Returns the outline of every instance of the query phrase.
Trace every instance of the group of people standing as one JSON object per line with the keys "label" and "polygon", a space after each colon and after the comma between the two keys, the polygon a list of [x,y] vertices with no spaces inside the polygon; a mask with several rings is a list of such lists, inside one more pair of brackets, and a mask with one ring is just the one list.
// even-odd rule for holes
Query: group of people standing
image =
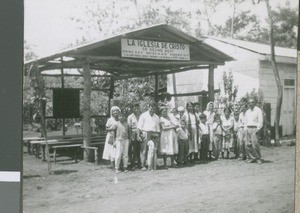
{"label": "group of people standing", "polygon": [[129,168],[141,168],[142,171],[149,170],[155,170],[157,167],[157,155],[163,156],[164,168],[167,169],[167,157],[170,157],[171,167],[187,165],[195,161],[205,162],[222,158],[229,159],[232,152],[235,158],[251,163],[257,162],[258,164],[262,164],[260,149],[258,139],[258,133],[263,124],[262,110],[256,106],[254,99],[250,99],[248,103],[242,104],[232,110],[230,107],[226,107],[221,111],[216,111],[213,102],[208,103],[205,111],[200,112],[200,104],[188,102],[185,109],[181,106],[170,111],[165,105],[159,106],[159,116],[155,113],[157,108],[156,104],[150,103],[146,112],[141,113],[139,104],[133,105],[133,112],[126,118],[125,114],[116,106],[111,107],[111,117],[107,120],[106,127],[107,135],[102,158],[111,161],[111,166],[116,172],[120,172],[120,163],[123,159],[123,168],[126,173]]}

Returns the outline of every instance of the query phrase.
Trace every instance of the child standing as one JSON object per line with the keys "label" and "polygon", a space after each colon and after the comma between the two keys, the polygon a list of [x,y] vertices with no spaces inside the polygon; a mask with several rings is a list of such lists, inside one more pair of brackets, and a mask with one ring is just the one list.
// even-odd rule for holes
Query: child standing
{"label": "child standing", "polygon": [[222,149],[223,135],[221,124],[220,116],[217,113],[214,117],[214,121],[212,125],[213,133],[213,151],[215,159],[218,159],[220,154],[221,154]]}
{"label": "child standing", "polygon": [[178,137],[178,161],[178,165],[186,165],[188,162],[188,153],[189,149],[188,134],[189,134],[184,121],[181,121],[181,126],[178,128],[176,130]]}
{"label": "child standing", "polygon": [[205,114],[201,114],[200,117],[200,122],[199,126],[201,138],[201,142],[200,147],[201,145],[200,154],[200,159],[202,162],[206,162],[208,160],[209,142],[209,127],[207,123],[206,122],[206,116]]}
{"label": "child standing", "polygon": [[147,161],[148,169],[149,171],[156,170],[157,151],[157,149],[155,145],[155,142],[153,141],[157,140],[157,136],[153,134],[152,134],[149,141],[147,143],[148,148]]}
{"label": "child standing", "polygon": [[117,124],[116,129],[116,137],[114,145],[116,149],[116,157],[115,155],[116,160],[115,165],[115,169],[116,173],[120,172],[120,170],[119,170],[121,158],[123,159],[124,168],[124,172],[127,172],[128,160],[128,150],[130,133],[130,129],[125,116],[123,115],[125,114],[120,114],[119,119],[120,120]]}
{"label": "child standing", "polygon": [[223,132],[223,147],[222,158],[224,158],[224,153],[226,150],[227,154],[227,159],[229,159],[230,150],[232,149],[233,145],[233,140],[232,131],[233,133],[234,120],[232,116],[231,115],[231,111],[229,107],[228,107],[224,109],[224,116],[221,117],[222,128]]}
{"label": "child standing", "polygon": [[115,141],[115,132],[117,124],[118,123],[120,110],[119,107],[115,106],[114,105],[111,109],[111,117],[107,120],[106,127],[107,134],[106,137],[104,149],[103,153],[102,158],[106,160],[110,160],[112,169],[114,169],[115,153],[115,149],[113,146],[113,145]]}

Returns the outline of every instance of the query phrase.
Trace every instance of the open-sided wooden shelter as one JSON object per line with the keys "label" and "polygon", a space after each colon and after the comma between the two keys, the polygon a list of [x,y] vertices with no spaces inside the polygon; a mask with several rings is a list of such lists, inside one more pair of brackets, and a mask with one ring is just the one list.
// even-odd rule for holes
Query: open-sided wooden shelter
{"label": "open-sided wooden shelter", "polygon": [[[44,71],[51,74],[51,71],[61,70],[62,80],[65,68],[82,68],[84,81],[84,97],[89,95],[91,91],[90,81],[91,77],[90,70],[97,70],[106,71],[114,80],[121,79],[154,75],[156,80],[155,95],[157,101],[158,87],[158,76],[162,74],[168,74],[195,69],[209,69],[209,75],[208,77],[209,81],[208,89],[209,99],[213,101],[214,95],[214,68],[219,65],[224,65],[226,61],[234,60],[231,57],[203,42],[201,38],[195,38],[167,24],[157,25],[124,33],[119,35],[66,50],[53,55],[25,63],[25,70],[28,70],[32,64],[36,64],[36,69],[43,75]],[[84,140],[88,143],[90,137],[89,126],[83,126]],[[83,116],[83,121],[89,121],[90,117],[89,108],[85,108]],[[194,79],[198,76],[192,76]]]}

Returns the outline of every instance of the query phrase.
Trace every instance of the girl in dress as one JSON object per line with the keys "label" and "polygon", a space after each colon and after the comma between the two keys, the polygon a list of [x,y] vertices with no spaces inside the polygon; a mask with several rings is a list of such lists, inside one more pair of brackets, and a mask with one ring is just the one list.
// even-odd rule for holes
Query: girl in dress
{"label": "girl in dress", "polygon": [[213,102],[209,102],[207,105],[206,110],[202,113],[206,115],[207,125],[208,123],[209,129],[209,140],[210,138],[209,146],[209,150],[208,148],[209,154],[209,159],[211,159],[213,148],[213,143],[214,139],[213,137],[214,133],[213,135],[213,130],[212,126],[214,121],[215,112],[214,111],[214,104]]}
{"label": "girl in dress", "polygon": [[171,156],[171,167],[174,167],[174,155],[179,153],[178,152],[178,148],[177,135],[175,131],[179,126],[178,126],[176,121],[175,121],[168,115],[167,108],[165,108],[165,107],[161,109],[161,113],[160,122],[162,131],[161,132],[160,146],[159,150],[161,155],[163,155],[164,167],[166,169],[167,169],[167,165],[166,160],[167,162],[167,156]]}
{"label": "girl in dress", "polygon": [[181,118],[187,125],[187,127],[189,134],[188,133],[189,137],[188,139],[189,141],[189,160],[192,161],[194,155],[194,160],[197,160],[198,158],[198,153],[199,133],[199,119],[195,114],[193,110],[193,103],[189,102],[188,102],[186,106],[186,111]]}
{"label": "girl in dress", "polygon": [[119,107],[115,106],[114,105],[111,109],[111,117],[107,120],[106,127],[107,134],[106,137],[104,149],[103,153],[102,158],[106,160],[110,160],[112,168],[113,169],[114,169],[115,153],[115,147],[113,146],[115,141],[115,131],[118,123],[120,110]]}
{"label": "girl in dress", "polygon": [[231,115],[231,111],[229,107],[226,107],[224,110],[224,116],[221,116],[221,120],[223,133],[223,147],[222,158],[224,158],[224,152],[226,151],[227,156],[227,160],[229,158],[230,150],[232,149],[233,145],[233,132],[234,120],[232,116]]}

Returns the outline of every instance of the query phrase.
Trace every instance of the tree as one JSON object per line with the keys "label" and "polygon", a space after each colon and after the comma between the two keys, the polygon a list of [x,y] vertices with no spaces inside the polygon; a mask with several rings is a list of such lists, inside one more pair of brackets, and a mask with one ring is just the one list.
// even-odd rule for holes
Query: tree
{"label": "tree", "polygon": [[[230,17],[226,20],[224,25],[216,25],[214,28],[214,34],[220,36],[225,37],[229,37],[244,40],[257,42],[267,44],[269,44],[269,28],[262,25],[260,20],[258,20],[257,16],[253,14],[248,10],[246,11],[242,11],[233,16]],[[298,25],[298,15],[297,10],[287,5],[285,6],[281,6],[271,11],[272,18],[273,22],[273,36],[274,44],[277,46],[287,47],[292,48],[296,48],[297,38],[296,29]]]}
{"label": "tree", "polygon": [[250,11],[243,11],[235,15],[234,19],[231,17],[227,19],[224,26],[218,25],[215,26],[216,30],[216,34],[223,37],[229,37],[239,39],[252,40],[257,39],[257,37],[261,32],[262,31],[257,16],[253,15],[252,16]]}
{"label": "tree", "polygon": [[269,38],[271,53],[271,62],[274,75],[277,86],[277,99],[275,117],[275,124],[274,122],[275,130],[275,145],[279,145],[280,144],[279,139],[279,124],[280,120],[281,110],[283,95],[283,90],[282,83],[280,78],[278,69],[277,64],[275,58],[275,46],[274,35],[273,18],[271,8],[269,2],[269,0],[265,0],[266,7],[268,12],[269,30]]}
{"label": "tree", "polygon": [[[24,72],[23,79],[23,124],[30,124],[32,129],[33,129],[34,125],[33,115],[37,110],[37,106],[36,101],[34,97],[34,90],[32,86],[31,85],[31,80],[29,76],[29,74]],[[32,47],[28,42],[24,41],[24,60],[26,61],[33,60],[37,58],[37,55],[33,52]]]}
{"label": "tree", "polygon": [[[277,87],[277,98],[275,114],[275,120],[274,124],[275,130],[275,145],[280,145],[279,138],[279,126],[281,111],[282,102],[283,94],[283,89],[282,84],[277,65],[275,58],[275,51],[274,30],[274,13],[272,12],[269,0],[263,0],[265,4],[268,16],[268,22],[269,28],[268,32],[269,38],[269,43],[271,51],[271,59],[270,57],[271,64]],[[258,3],[260,3],[260,0],[258,0],[257,4]],[[254,0],[253,1],[255,4]]]}

